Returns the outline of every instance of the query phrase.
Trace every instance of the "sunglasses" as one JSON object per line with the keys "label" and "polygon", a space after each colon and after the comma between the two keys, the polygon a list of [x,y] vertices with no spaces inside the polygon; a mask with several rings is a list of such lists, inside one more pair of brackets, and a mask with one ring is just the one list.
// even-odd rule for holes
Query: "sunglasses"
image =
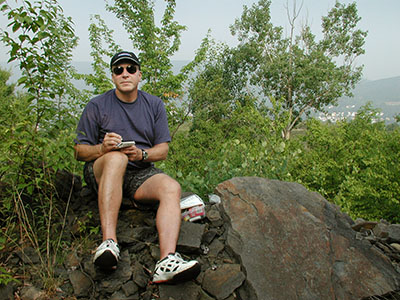
{"label": "sunglasses", "polygon": [[134,65],[130,65],[125,68],[124,67],[120,66],[113,68],[112,71],[115,75],[121,75],[124,71],[124,69],[126,69],[129,74],[135,74],[137,71],[137,67]]}

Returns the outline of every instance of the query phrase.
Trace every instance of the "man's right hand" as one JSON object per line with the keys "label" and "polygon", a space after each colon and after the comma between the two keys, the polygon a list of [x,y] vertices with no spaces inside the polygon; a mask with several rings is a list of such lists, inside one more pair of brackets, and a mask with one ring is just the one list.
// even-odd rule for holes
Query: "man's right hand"
{"label": "man's right hand", "polygon": [[113,150],[115,150],[118,148],[116,146],[122,141],[122,137],[116,133],[107,133],[104,137],[102,144],[93,145],[81,144],[77,144],[74,146],[75,154],[76,159],[80,161],[86,161],[86,162],[95,160],[105,154]]}
{"label": "man's right hand", "polygon": [[102,153],[104,154],[116,149],[118,148],[116,146],[122,141],[122,137],[119,134],[111,132],[112,133],[106,133],[103,140],[101,150]]}

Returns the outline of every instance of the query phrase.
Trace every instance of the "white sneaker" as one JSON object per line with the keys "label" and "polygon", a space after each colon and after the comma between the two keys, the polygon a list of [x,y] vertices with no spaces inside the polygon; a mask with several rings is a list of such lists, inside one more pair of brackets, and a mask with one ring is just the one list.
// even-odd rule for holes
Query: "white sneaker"
{"label": "white sneaker", "polygon": [[201,268],[199,263],[195,260],[187,261],[183,260],[180,254],[176,252],[177,253],[171,253],[166,257],[162,260],[158,261],[155,267],[153,278],[153,283],[177,283],[187,281],[195,278],[199,275]]}
{"label": "white sneaker", "polygon": [[117,265],[117,263],[120,257],[120,250],[118,245],[113,239],[104,240],[96,250],[93,260],[94,264],[98,266],[103,269],[115,269]]}

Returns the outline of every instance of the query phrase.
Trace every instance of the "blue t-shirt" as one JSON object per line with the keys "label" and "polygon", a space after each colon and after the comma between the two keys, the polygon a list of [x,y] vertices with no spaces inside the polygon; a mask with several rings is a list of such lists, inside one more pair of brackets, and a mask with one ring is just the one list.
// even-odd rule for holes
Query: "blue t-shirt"
{"label": "blue t-shirt", "polygon": [[[77,137],[74,143],[79,144],[95,145],[103,142],[106,132],[113,132],[122,136],[123,141],[135,141],[138,148],[147,149],[152,147],[158,144],[171,141],[165,107],[161,99],[142,91],[138,90],[138,96],[135,102],[131,103],[127,103],[118,99],[113,89],[90,100],[83,112],[77,127]],[[148,166],[150,163],[130,162],[131,165],[142,168]]]}

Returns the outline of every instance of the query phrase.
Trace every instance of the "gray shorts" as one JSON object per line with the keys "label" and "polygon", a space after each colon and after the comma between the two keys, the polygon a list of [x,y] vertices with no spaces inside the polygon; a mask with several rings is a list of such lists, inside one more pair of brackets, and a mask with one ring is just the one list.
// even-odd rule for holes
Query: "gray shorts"
{"label": "gray shorts", "polygon": [[[143,169],[133,168],[128,165],[124,176],[123,189],[123,196],[127,198],[133,199],[133,196],[139,187],[149,178],[157,174],[163,174],[163,171],[153,166],[148,167]],[[93,161],[85,164],[84,169],[84,178],[86,183],[97,193],[98,191],[98,187],[93,170],[93,166],[94,162]]]}

